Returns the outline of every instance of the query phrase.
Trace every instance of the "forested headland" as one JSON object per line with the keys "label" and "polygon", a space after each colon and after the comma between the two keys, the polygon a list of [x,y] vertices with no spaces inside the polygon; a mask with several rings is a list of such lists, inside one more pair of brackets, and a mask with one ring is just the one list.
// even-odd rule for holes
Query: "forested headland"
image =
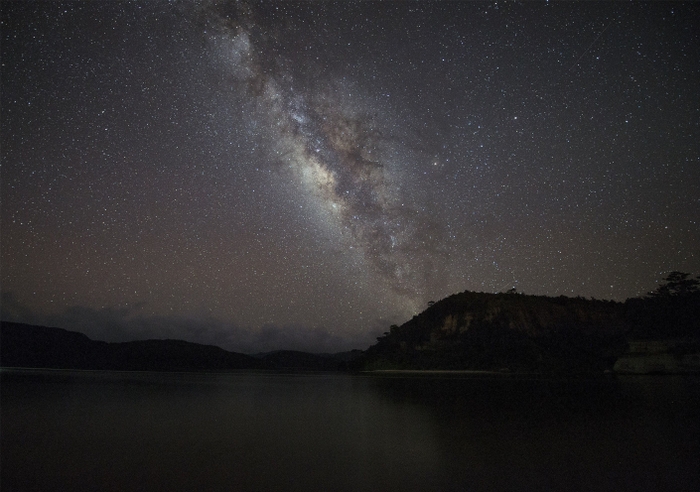
{"label": "forested headland", "polygon": [[426,310],[400,326],[394,325],[365,352],[357,365],[367,370],[386,369],[448,369],[528,372],[601,373],[612,369],[616,360],[628,350],[630,340],[678,340],[679,354],[700,351],[700,281],[686,273],[672,272],[656,290],[644,296],[620,302],[582,298],[534,296],[514,292],[494,294],[465,291],[430,304]]}

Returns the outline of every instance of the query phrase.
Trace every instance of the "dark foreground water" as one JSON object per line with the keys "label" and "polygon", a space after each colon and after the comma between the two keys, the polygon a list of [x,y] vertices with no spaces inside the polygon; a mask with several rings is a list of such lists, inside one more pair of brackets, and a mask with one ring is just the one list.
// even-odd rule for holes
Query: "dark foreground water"
{"label": "dark foreground water", "polygon": [[390,491],[461,490],[468,491],[523,490],[700,491],[700,380],[696,377],[629,376],[596,380],[535,379],[522,376],[358,376],[331,374],[203,374],[1,370],[0,486],[3,492],[37,490],[111,491],[246,490],[323,490]]}

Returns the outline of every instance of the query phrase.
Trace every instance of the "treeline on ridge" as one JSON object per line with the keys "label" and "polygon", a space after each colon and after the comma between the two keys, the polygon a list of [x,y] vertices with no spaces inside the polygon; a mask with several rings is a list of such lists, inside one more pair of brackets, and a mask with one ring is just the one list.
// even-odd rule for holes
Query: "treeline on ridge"
{"label": "treeline on ridge", "polygon": [[581,298],[535,296],[513,293],[496,294],[465,292],[453,295],[431,305],[423,312],[400,326],[394,325],[365,352],[357,364],[366,370],[387,369],[441,369],[496,370],[538,372],[597,373],[612,369],[615,362],[627,349],[629,339],[684,339],[688,350],[697,350],[700,345],[700,296],[699,281],[682,272],[672,272],[657,290],[646,296],[619,302]]}

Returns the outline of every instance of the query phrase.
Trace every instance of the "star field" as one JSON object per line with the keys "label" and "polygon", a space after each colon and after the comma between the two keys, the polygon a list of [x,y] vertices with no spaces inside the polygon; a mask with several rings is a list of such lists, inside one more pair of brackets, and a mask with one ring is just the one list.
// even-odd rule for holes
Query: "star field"
{"label": "star field", "polygon": [[648,292],[671,269],[700,274],[700,96],[700,6],[694,3],[268,2],[26,2],[2,2],[1,268],[3,318],[80,330],[97,339],[180,338],[250,353],[285,348],[319,351],[364,348],[391,324],[405,322],[432,301],[463,290],[577,296],[621,300]]}

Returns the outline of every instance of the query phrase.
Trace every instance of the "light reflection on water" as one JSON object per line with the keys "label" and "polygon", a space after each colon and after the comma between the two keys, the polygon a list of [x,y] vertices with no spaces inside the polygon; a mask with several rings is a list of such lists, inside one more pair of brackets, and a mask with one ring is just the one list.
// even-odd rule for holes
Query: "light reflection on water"
{"label": "light reflection on water", "polygon": [[508,490],[697,490],[700,483],[700,380],[688,377],[633,377],[586,380],[535,379],[517,376],[408,377],[329,374],[201,374],[2,370],[0,387],[2,444],[0,486],[5,490]]}

